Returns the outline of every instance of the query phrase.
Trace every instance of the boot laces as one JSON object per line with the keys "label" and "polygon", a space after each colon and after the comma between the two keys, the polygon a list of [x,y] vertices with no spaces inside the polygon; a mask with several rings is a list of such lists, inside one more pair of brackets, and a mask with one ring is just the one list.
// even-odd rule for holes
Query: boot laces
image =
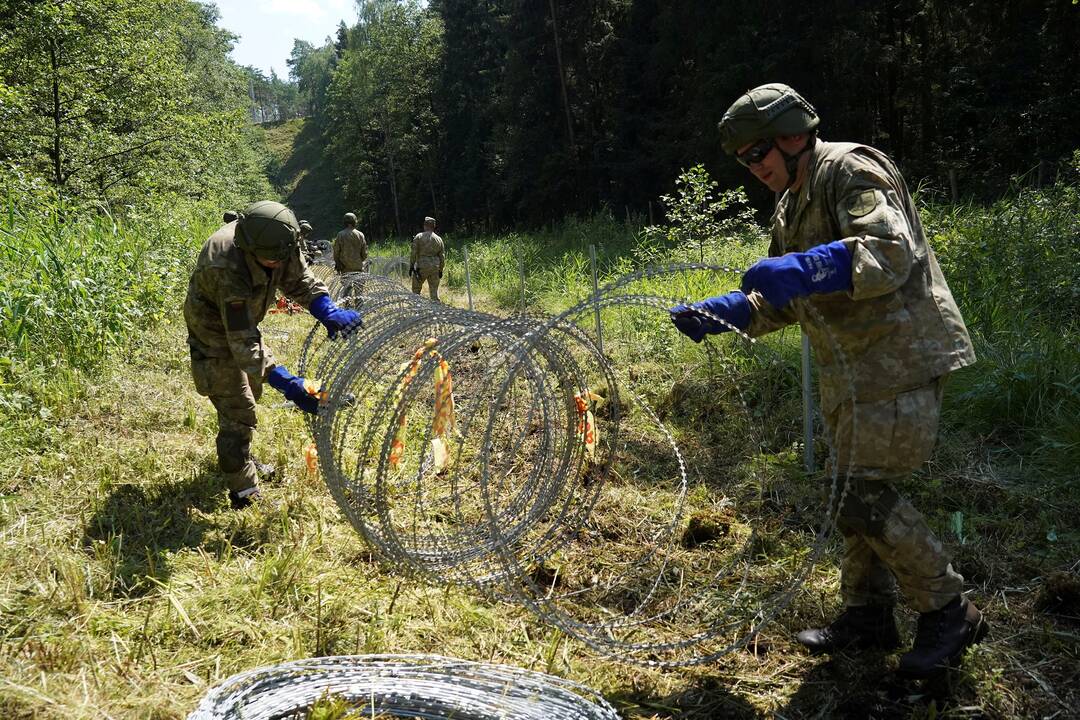
{"label": "boot laces", "polygon": [[942,634],[942,630],[945,623],[945,612],[942,610],[921,614],[918,620],[915,639],[913,644],[913,648],[923,648],[936,646],[938,641]]}

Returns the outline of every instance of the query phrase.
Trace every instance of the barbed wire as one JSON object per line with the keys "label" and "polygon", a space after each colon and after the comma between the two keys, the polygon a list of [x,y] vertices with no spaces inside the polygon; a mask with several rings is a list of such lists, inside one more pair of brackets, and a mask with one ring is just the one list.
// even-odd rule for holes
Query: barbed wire
{"label": "barbed wire", "polygon": [[319,703],[349,714],[334,717],[379,718],[414,718],[468,720],[548,720],[552,718],[571,720],[618,720],[618,714],[595,689],[554,676],[510,666],[472,662],[434,655],[369,655],[313,658],[260,668],[234,675],[209,692],[187,720],[304,720]]}
{"label": "barbed wire", "polygon": [[[317,323],[304,339],[300,373],[321,381],[326,397],[318,415],[309,419],[324,479],[345,515],[383,561],[425,582],[468,586],[489,597],[521,603],[545,621],[607,656],[649,665],[676,666],[710,661],[744,645],[788,604],[820,558],[851,483],[830,461],[829,500],[809,545],[803,530],[769,526],[764,487],[767,467],[757,469],[758,491],[747,496],[744,478],[712,479],[734,512],[743,514],[720,546],[692,552],[679,541],[688,510],[688,468],[676,438],[650,403],[648,383],[633,380],[636,361],[658,364],[651,352],[671,352],[667,309],[682,301],[672,290],[710,287],[743,271],[725,266],[684,264],[629,273],[556,316],[499,316],[433,303],[409,292],[397,280],[369,274],[336,275],[328,268],[318,268],[338,302],[360,309],[365,325],[345,340],[329,341]],[[723,364],[748,434],[761,427],[743,392],[745,364],[775,373],[791,372],[776,350],[731,327],[730,340],[707,340],[711,361]],[[792,545],[787,567],[764,569],[762,544],[787,541]],[[856,397],[842,351],[811,304],[797,300],[800,315],[822,327]],[[605,354],[585,329],[599,308],[605,317]],[[624,474],[640,470],[664,477],[664,486],[626,483]],[[727,322],[702,310],[703,315],[730,328]],[[732,343],[722,354],[716,342]],[[766,446],[759,437],[748,447]],[[621,434],[628,421],[633,434]]]}

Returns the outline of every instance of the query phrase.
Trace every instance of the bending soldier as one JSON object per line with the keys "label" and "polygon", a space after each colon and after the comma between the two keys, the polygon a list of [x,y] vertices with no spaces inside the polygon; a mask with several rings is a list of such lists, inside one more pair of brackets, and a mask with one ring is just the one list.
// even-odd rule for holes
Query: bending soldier
{"label": "bending soldier", "polygon": [[366,263],[368,255],[366,240],[364,234],[356,229],[357,219],[356,215],[350,212],[344,216],[344,227],[337,235],[334,242],[333,251],[335,270],[342,273],[347,272],[362,272],[366,270]]}
{"label": "bending soldier", "polygon": [[217,411],[219,428],[216,442],[219,465],[229,487],[229,497],[234,508],[243,508],[258,498],[257,474],[273,470],[254,461],[249,448],[256,424],[256,404],[265,381],[306,412],[317,413],[318,399],[305,388],[304,379],[291,375],[264,344],[258,325],[275,302],[276,290],[281,290],[289,299],[304,306],[326,326],[332,338],[363,324],[355,311],[336,307],[324,285],[311,274],[297,247],[301,228],[292,212],[278,202],[262,201],[249,206],[233,221],[222,226],[204,243],[192,274],[184,306],[194,383],[198,393],[209,398]]}
{"label": "bending soldier", "polygon": [[445,260],[445,252],[443,240],[440,236],[434,233],[435,225],[435,219],[431,217],[424,217],[424,231],[415,235],[412,241],[410,259],[410,274],[412,278],[412,291],[416,294],[420,294],[423,283],[427,282],[431,300],[438,301],[438,289],[444,268]]}
{"label": "bending soldier", "polygon": [[[671,309],[676,327],[694,340],[730,329],[697,311],[702,309],[755,337],[798,322],[809,337],[819,363],[821,407],[832,441],[838,480],[851,485],[835,519],[846,543],[841,568],[841,594],[846,609],[828,627],[800,632],[796,639],[814,652],[831,652],[851,646],[893,649],[900,645],[894,614],[897,580],[910,605],[920,613],[914,646],[900,659],[899,672],[910,677],[926,677],[959,661],[965,648],[981,639],[988,629],[978,609],[961,594],[963,580],[920,513],[897,490],[897,483],[928,460],[936,440],[943,384],[948,373],[976,361],[969,335],[934,255],[926,241],[915,205],[897,168],[886,155],[866,145],[818,141],[819,118],[813,108],[789,86],[770,83],[747,92],[730,107],[719,124],[722,146],[769,188],[782,195],[774,212],[769,256],[745,272],[740,291]],[[831,348],[830,335],[848,360],[856,397],[850,396],[848,376]],[[811,321],[810,306],[825,320],[826,329]]]}

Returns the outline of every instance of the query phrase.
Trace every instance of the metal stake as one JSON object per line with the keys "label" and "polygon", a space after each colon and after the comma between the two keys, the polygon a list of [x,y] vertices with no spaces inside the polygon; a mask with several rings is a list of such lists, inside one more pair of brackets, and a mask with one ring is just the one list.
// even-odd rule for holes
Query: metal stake
{"label": "metal stake", "polygon": [[471,290],[471,280],[469,260],[469,256],[467,246],[463,248],[464,257],[465,275],[468,303],[468,307],[471,312],[473,309],[473,300]]}
{"label": "metal stake", "polygon": [[519,259],[520,286],[521,292],[521,314],[525,314],[526,305],[525,292],[525,267],[524,258],[522,255]]}
{"label": "metal stake", "polygon": [[813,426],[813,402],[811,382],[810,344],[808,336],[803,332],[801,339],[802,390],[803,400],[804,458],[806,473],[812,473],[814,469]]}
{"label": "metal stake", "polygon": [[595,321],[599,353],[603,354],[602,330],[598,300],[598,282],[596,252],[595,245],[590,245],[590,255],[592,278],[592,282],[594,305]]}

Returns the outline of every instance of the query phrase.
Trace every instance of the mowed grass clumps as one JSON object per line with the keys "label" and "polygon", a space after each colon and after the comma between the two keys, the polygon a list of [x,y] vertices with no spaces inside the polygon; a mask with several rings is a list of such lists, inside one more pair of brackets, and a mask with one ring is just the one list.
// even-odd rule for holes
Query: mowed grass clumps
{"label": "mowed grass clumps", "polygon": [[[1010,385],[999,379],[966,396],[982,376],[979,364],[949,384],[941,446],[932,463],[903,486],[950,548],[974,598],[994,623],[991,640],[970,653],[950,692],[937,694],[890,680],[896,657],[870,654],[811,659],[791,639],[796,630],[825,621],[838,610],[837,546],[751,646],[714,664],[666,672],[601,658],[515,605],[490,602],[454,588],[428,587],[380,566],[335,506],[320,478],[308,474],[301,453],[310,439],[302,418],[269,389],[261,403],[255,454],[278,465],[283,480],[265,489],[268,502],[239,514],[230,510],[214,460],[212,407],[191,386],[182,323],[174,314],[153,331],[135,332],[67,390],[33,396],[32,416],[35,429],[0,459],[0,716],[7,718],[184,718],[211,684],[254,666],[322,654],[427,651],[545,670],[595,686],[629,717],[1019,717],[1068,716],[1079,703],[1080,629],[1073,611],[1080,541],[1074,520],[1075,476],[1031,442],[1014,448],[979,403]],[[605,349],[616,359],[621,378],[657,410],[686,456],[690,484],[683,524],[676,528],[674,556],[681,568],[701,568],[741,546],[754,558],[749,600],[758,600],[797,566],[820,515],[823,478],[801,472],[797,331],[771,338],[751,354],[727,337],[705,348],[675,337],[660,309],[604,311]],[[599,239],[604,280],[645,262],[699,257],[743,268],[765,250],[760,232],[707,245],[649,236],[601,215],[540,236],[468,241],[481,273],[472,277],[482,307],[513,309],[519,301],[516,246],[533,244],[525,292],[530,309],[559,310],[588,294],[589,274],[580,270],[591,240]],[[647,542],[674,499],[672,463],[638,417],[623,427],[628,451],[617,455],[610,484],[583,535],[535,579],[574,588],[590,582],[594,568],[623,566],[630,551]],[[290,368],[311,318],[274,316],[264,326],[266,340]],[[1006,359],[1024,335],[990,331],[973,307],[970,320],[984,358],[995,348]],[[959,274],[978,268],[950,261],[967,237],[959,228],[940,252],[964,312],[972,301]],[[738,277],[721,275],[683,287],[654,287],[652,293],[692,298],[735,288]],[[450,299],[463,306],[460,244],[451,236]],[[1025,416],[1024,438],[1049,437],[1044,413]],[[1075,337],[1064,318],[1044,317],[1046,336]],[[1043,354],[1049,373],[1062,373],[1070,357]],[[981,208],[954,217],[954,229],[977,223]],[[635,604],[632,592],[606,599],[612,610]],[[178,308],[183,273],[166,303]],[[904,611],[901,621],[909,638],[914,615]],[[673,638],[683,629],[672,624],[657,631]],[[1042,393],[1048,404],[1069,392]]]}

